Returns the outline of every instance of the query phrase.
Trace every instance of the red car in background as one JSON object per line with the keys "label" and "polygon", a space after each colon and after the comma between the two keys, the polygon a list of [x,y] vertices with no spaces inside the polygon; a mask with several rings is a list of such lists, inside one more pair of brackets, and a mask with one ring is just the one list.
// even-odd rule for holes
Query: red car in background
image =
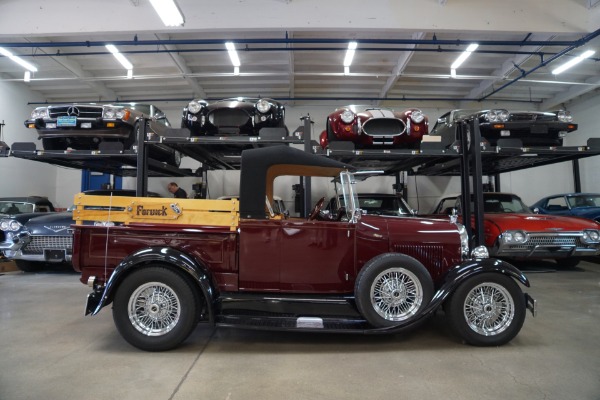
{"label": "red car in background", "polygon": [[323,149],[327,149],[331,142],[340,141],[351,141],[357,148],[380,147],[394,147],[414,149],[419,149],[423,135],[428,134],[429,121],[427,116],[419,109],[411,108],[398,112],[391,109],[365,106],[346,106],[337,109],[327,117],[326,128],[320,135],[320,144]]}
{"label": "red car in background", "polygon": [[[483,193],[484,227],[485,244],[489,250],[490,256],[506,259],[519,260],[530,260],[553,259],[560,265],[564,267],[573,267],[579,263],[580,257],[600,255],[600,224],[594,221],[573,217],[535,214],[515,193]],[[436,217],[447,216],[454,213],[461,214],[462,208],[460,195],[453,195],[441,199],[433,212]]]}

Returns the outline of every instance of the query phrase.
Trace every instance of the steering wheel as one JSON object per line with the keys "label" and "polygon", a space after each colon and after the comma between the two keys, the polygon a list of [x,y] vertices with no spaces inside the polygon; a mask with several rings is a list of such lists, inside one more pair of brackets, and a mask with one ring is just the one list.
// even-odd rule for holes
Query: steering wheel
{"label": "steering wheel", "polygon": [[318,200],[308,217],[308,221],[314,220],[319,214],[319,213],[323,206],[325,199],[325,197],[323,197]]}

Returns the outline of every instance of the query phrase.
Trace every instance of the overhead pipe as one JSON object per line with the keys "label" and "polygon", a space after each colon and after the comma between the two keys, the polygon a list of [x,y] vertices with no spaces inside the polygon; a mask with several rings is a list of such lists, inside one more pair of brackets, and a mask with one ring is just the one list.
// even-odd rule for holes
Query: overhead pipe
{"label": "overhead pipe", "polygon": [[[279,101],[342,101],[351,102],[362,101],[366,102],[383,101],[448,101],[452,102],[461,101],[476,101],[479,99],[475,98],[431,97],[342,97],[281,97],[273,96],[272,99]],[[184,98],[153,98],[131,99],[116,99],[111,101],[107,100],[81,100],[75,101],[82,103],[111,103],[115,102],[130,103],[130,102],[141,103],[170,102],[189,102],[192,97]],[[520,103],[542,103],[542,100],[538,101],[506,99],[499,99],[502,101]],[[57,102],[49,102],[28,102],[27,105],[40,105],[57,104]],[[216,98],[209,97],[202,99],[208,101],[215,101],[222,100],[222,97]]]}
{"label": "overhead pipe", "polygon": [[542,62],[537,66],[528,71],[522,71],[520,76],[505,84],[494,90],[490,93],[485,96],[481,97],[478,101],[483,101],[502,90],[524,78],[539,69],[545,66],[566,54],[578,47],[584,45],[593,39],[600,35],[600,28],[592,33],[577,41],[577,44],[570,45],[565,49],[556,54],[547,60]]}
{"label": "overhead pipe", "polygon": [[[364,52],[374,51],[381,52],[424,52],[447,53],[461,53],[465,50],[457,49],[431,48],[378,48],[374,47],[370,48],[361,47],[359,51]],[[166,49],[144,50],[119,50],[123,54],[150,54],[173,53],[195,53],[218,52],[226,52],[228,49],[215,48],[213,49]],[[242,49],[246,52],[279,52],[284,51],[297,52],[306,51],[315,52],[324,51],[328,52],[335,51],[345,51],[346,48],[323,47],[281,48],[258,48],[254,47]],[[47,57],[111,55],[109,51],[85,52],[58,52],[53,53],[27,54],[19,54],[20,57]],[[481,54],[531,55],[546,56],[553,56],[559,54],[552,52],[528,51],[486,50],[477,50],[476,53]],[[591,60],[600,61],[600,58],[590,58]]]}
{"label": "overhead pipe", "polygon": [[[64,42],[32,42],[20,43],[12,42],[0,43],[0,47],[13,48],[26,48],[30,47],[41,48],[72,47],[103,47],[108,44],[112,44],[116,46],[155,46],[178,45],[221,45],[226,42],[231,41],[237,44],[338,44],[347,45],[349,39],[305,38],[278,38],[252,39],[248,38],[230,39],[172,39],[138,40],[137,36],[132,40],[110,41],[86,41]],[[453,40],[427,39],[351,39],[359,44],[413,45],[427,45],[440,46],[444,45],[463,46],[476,42],[481,46],[555,46],[580,46],[588,41],[584,39],[572,41],[533,41],[525,42],[521,40],[514,41],[498,40],[463,40],[459,39]]]}

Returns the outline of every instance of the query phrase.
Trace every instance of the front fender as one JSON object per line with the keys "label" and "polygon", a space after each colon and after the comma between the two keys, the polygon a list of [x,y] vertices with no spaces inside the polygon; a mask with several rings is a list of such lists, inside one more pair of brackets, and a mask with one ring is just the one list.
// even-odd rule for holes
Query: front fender
{"label": "front fender", "polygon": [[215,294],[210,282],[209,275],[205,268],[194,259],[181,251],[168,247],[152,247],[139,250],[129,255],[120,262],[116,267],[110,277],[102,292],[98,291],[91,293],[88,297],[88,303],[86,307],[86,315],[90,314],[95,315],[105,306],[111,302],[115,291],[126,275],[132,270],[138,268],[143,268],[143,265],[154,262],[158,262],[170,265],[184,272],[193,278],[201,290],[207,303],[207,310],[209,314],[209,322],[214,322],[213,305]]}
{"label": "front fender", "polygon": [[464,262],[448,272],[444,279],[444,283],[437,291],[429,305],[426,312],[437,308],[463,283],[470,278],[476,275],[487,272],[497,272],[508,276],[518,281],[526,287],[530,287],[529,279],[518,269],[512,265],[504,261],[493,258],[486,258],[488,259],[471,260]]}

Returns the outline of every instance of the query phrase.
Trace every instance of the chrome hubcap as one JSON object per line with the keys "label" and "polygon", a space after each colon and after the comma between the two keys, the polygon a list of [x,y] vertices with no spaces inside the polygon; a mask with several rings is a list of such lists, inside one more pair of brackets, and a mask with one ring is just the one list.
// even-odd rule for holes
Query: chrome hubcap
{"label": "chrome hubcap", "polygon": [[413,273],[406,269],[402,268],[393,268],[385,271],[378,275],[372,284],[370,293],[371,303],[375,311],[383,318],[387,320],[396,322],[403,321],[416,314],[422,304],[423,298],[423,291],[419,280]]}
{"label": "chrome hubcap", "polygon": [[503,332],[510,326],[515,314],[515,307],[513,299],[505,287],[488,281],[473,288],[466,297],[464,305],[464,316],[469,327],[474,331],[485,336],[492,336],[497,335]]}
{"label": "chrome hubcap", "polygon": [[161,336],[171,331],[178,323],[180,316],[180,302],[175,292],[168,286],[162,283],[156,282],[150,282],[137,288],[131,296],[128,305],[128,312],[130,321],[137,331],[145,335],[150,336]]}

